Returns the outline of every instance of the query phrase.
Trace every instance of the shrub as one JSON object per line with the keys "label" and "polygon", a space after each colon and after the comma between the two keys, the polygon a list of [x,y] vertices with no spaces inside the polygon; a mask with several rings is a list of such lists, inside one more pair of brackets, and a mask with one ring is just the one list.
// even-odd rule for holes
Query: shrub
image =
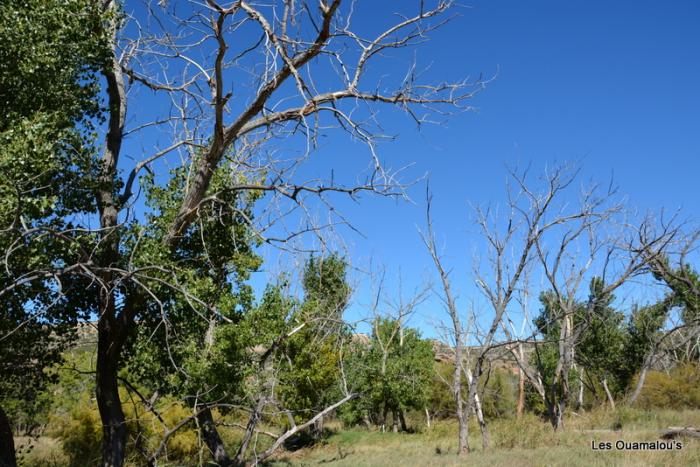
{"label": "shrub", "polygon": [[670,408],[674,409],[689,408],[700,408],[700,365],[691,363],[676,368],[667,373],[656,371],[650,371],[647,375],[644,386],[637,402],[641,408]]}

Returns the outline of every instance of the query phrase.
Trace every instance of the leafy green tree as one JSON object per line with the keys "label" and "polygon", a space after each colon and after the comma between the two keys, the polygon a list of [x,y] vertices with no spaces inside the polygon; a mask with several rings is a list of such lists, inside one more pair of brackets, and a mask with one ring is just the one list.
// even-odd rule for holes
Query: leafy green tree
{"label": "leafy green tree", "polygon": [[421,338],[418,330],[410,328],[400,329],[400,323],[396,320],[388,318],[377,318],[374,324],[374,330],[368,345],[358,341],[349,357],[350,380],[354,381],[363,396],[348,409],[356,413],[355,417],[344,416],[356,420],[368,412],[372,420],[378,425],[386,427],[389,413],[392,415],[394,429],[396,432],[400,421],[402,431],[407,429],[404,412],[410,409],[423,409],[429,398],[434,375],[434,352],[431,342]]}
{"label": "leafy green tree", "polygon": [[86,0],[48,1],[7,1],[0,3],[0,174],[0,250],[4,254],[0,273],[0,378],[0,464],[14,465],[11,418],[30,416],[39,394],[51,378],[44,370],[61,359],[61,351],[74,340],[77,320],[86,317],[92,310],[88,296],[96,290],[78,268],[91,236],[75,229],[74,218],[95,210],[88,196],[96,171],[92,131],[100,116],[96,73],[108,54],[105,38],[93,32],[101,20],[94,3]]}
{"label": "leafy green tree", "polygon": [[602,279],[595,277],[590,281],[588,301],[576,302],[572,317],[564,317],[553,292],[545,292],[539,297],[543,308],[533,322],[543,337],[544,343],[538,346],[531,358],[538,369],[547,390],[547,410],[551,411],[561,392],[561,382],[555,380],[556,369],[560,359],[560,327],[563,319],[571,319],[573,334],[577,336],[574,349],[574,360],[577,367],[570,370],[569,379],[582,384],[584,374],[601,384],[605,389],[611,404],[614,404],[613,392],[618,394],[625,389],[625,382],[619,379],[627,364],[623,359],[626,339],[624,325],[624,314],[611,306],[615,296],[611,294],[602,295],[605,288]]}
{"label": "leafy green tree", "polygon": [[[210,189],[219,193],[219,203],[205,206],[199,210],[199,221],[184,232],[177,250],[170,252],[163,242],[165,227],[176,215],[188,176],[183,169],[175,169],[165,186],[157,185],[151,176],[144,181],[147,204],[151,210],[144,223],[133,222],[124,236],[124,246],[132,251],[132,266],[147,268],[155,263],[160,266],[141,280],[141,285],[149,290],[159,300],[149,300],[135,316],[139,321],[138,331],[127,345],[132,347],[127,363],[127,375],[151,391],[184,400],[195,409],[202,436],[213,453],[220,448],[222,442],[214,426],[210,404],[235,401],[241,394],[242,386],[251,365],[250,349],[270,338],[275,326],[260,329],[267,311],[279,312],[271,309],[272,292],[266,293],[262,306],[255,310],[252,287],[246,283],[251,275],[262,263],[254,248],[260,243],[250,227],[253,206],[259,195],[227,189],[240,181],[240,174],[223,166],[212,178]],[[173,284],[184,284],[179,289]]]}
{"label": "leafy green tree", "polygon": [[[363,77],[373,62],[380,59],[388,49],[414,45],[415,32],[433,31],[453,4],[439,1],[426,8],[419,2],[401,19],[365,42],[335,40],[348,35],[350,9],[340,0],[322,1],[319,8],[292,8],[290,2],[276,1],[272,10],[242,1],[226,7],[215,2],[191,3],[184,9],[161,6],[148,9],[149,21],[140,21],[121,14],[121,3],[115,0],[82,3],[77,0],[65,2],[4,2],[3,21],[9,52],[0,56],[4,71],[2,106],[16,98],[43,105],[61,101],[40,96],[47,87],[75,100],[75,105],[55,105],[73,116],[68,121],[90,128],[77,114],[97,115],[95,84],[100,83],[105,101],[106,121],[94,129],[102,138],[100,158],[74,156],[85,153],[80,145],[68,144],[65,151],[73,158],[57,161],[58,174],[77,174],[72,184],[63,186],[37,174],[12,173],[27,196],[26,203],[16,203],[14,185],[3,187],[3,206],[36,206],[41,209],[65,206],[50,200],[37,203],[35,190],[46,186],[71,200],[70,209],[43,216],[64,223],[50,236],[64,240],[63,248],[40,249],[56,254],[48,269],[38,264],[29,265],[40,275],[29,275],[22,266],[10,281],[45,289],[45,294],[72,288],[85,296],[84,306],[69,307],[97,319],[96,398],[102,424],[102,465],[122,466],[126,457],[129,427],[122,405],[120,373],[138,329],[155,321],[187,323],[186,310],[206,323],[205,337],[215,335],[219,320],[237,322],[226,314],[245,306],[245,291],[230,291],[231,285],[245,279],[236,271],[230,280],[219,263],[217,245],[205,236],[217,229],[213,214],[221,208],[229,239],[239,240],[252,223],[246,214],[246,193],[269,194],[260,236],[291,207],[307,213],[306,200],[313,195],[327,204],[334,223],[337,216],[328,202],[331,191],[353,197],[364,191],[394,195],[395,177],[377,165],[364,183],[338,181],[333,174],[322,180],[316,174],[299,181],[299,164],[279,155],[281,141],[304,140],[311,152],[329,125],[307,125],[332,107],[346,117],[340,128],[372,145],[380,126],[369,127],[343,108],[361,101],[373,105],[394,105],[413,116],[412,107],[420,107],[430,114],[438,107],[454,107],[473,95],[467,81],[437,86],[409,81],[390,88],[378,87]],[[140,176],[164,160],[183,169],[170,176],[161,170],[152,182],[172,193],[171,202],[159,218],[148,218],[141,201]],[[137,133],[164,143],[154,154],[124,154],[126,137]],[[222,243],[223,262],[245,270],[255,269],[246,258],[251,241],[244,240],[239,258],[230,259],[231,242]],[[352,77],[341,73],[324,90],[313,87],[314,75],[341,70],[354,61]],[[72,44],[106,38],[106,54],[71,50]],[[239,27],[241,19],[259,29],[266,40],[248,45],[248,31]],[[76,60],[82,65],[76,75],[54,65],[57,59]],[[43,156],[24,149],[31,167],[43,174]],[[196,352],[186,351],[187,331],[178,345],[185,365]],[[65,77],[80,76],[78,88],[62,85]],[[149,92],[154,104],[143,113],[143,92]],[[276,15],[280,8],[309,14]],[[9,214],[10,225],[22,225],[22,218]],[[92,79],[90,73],[99,67],[102,79]],[[28,191],[18,182],[31,181],[33,189]],[[246,220],[241,224],[229,222],[236,215]],[[36,62],[18,59],[36,53]],[[314,229],[302,227],[288,238]],[[169,337],[179,337],[174,326]],[[199,349],[199,337],[190,346]],[[48,36],[49,47],[40,44]],[[2,246],[16,244],[12,238]]]}
{"label": "leafy green tree", "polygon": [[[601,382],[609,398],[614,394],[620,394],[626,387],[624,382],[618,378],[628,364],[624,360],[625,336],[624,322],[625,318],[624,314],[611,306],[615,298],[611,293],[605,296],[601,295],[604,285],[602,279],[596,277],[591,281],[590,288],[591,297],[588,299],[595,302],[592,313],[581,319],[585,319],[585,329],[582,333],[577,348],[576,359],[581,369]],[[611,398],[611,403],[615,402]]]}
{"label": "leafy green tree", "polygon": [[[343,317],[350,295],[350,288],[346,276],[347,262],[337,255],[331,255],[324,258],[311,257],[306,263],[303,275],[304,299],[298,310],[290,317],[293,325],[305,325],[302,329],[284,342],[281,351],[285,356],[280,377],[282,397],[286,406],[295,413],[306,414],[317,412],[337,398],[343,345],[350,335]],[[322,422],[316,426],[317,435],[322,430]]]}

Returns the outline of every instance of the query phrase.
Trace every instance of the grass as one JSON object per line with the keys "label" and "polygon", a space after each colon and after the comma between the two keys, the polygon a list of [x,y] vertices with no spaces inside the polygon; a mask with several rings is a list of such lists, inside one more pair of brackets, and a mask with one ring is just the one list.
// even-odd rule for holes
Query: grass
{"label": "grass", "polygon": [[[412,425],[420,432],[412,433],[389,433],[360,429],[341,429],[337,424],[333,434],[315,446],[278,454],[270,464],[275,467],[288,466],[380,467],[385,466],[452,466],[463,465],[491,467],[498,466],[635,466],[644,465],[681,467],[700,464],[700,440],[682,440],[684,449],[671,451],[593,451],[590,442],[641,441],[659,440],[659,430],[672,426],[700,426],[700,410],[657,410],[649,411],[621,408],[616,411],[602,409],[591,412],[568,415],[565,428],[555,433],[548,424],[530,414],[519,420],[495,420],[489,424],[492,447],[485,451],[481,447],[480,433],[476,425],[470,426],[470,445],[473,451],[465,458],[457,458],[457,425],[451,421],[438,422],[429,430],[417,419]],[[68,461],[61,451],[59,442],[48,437],[32,441],[34,448],[23,455],[23,465],[29,467],[64,467]],[[27,444],[30,439],[20,438],[18,444]]]}
{"label": "grass", "polygon": [[[323,445],[279,455],[273,465],[284,466],[330,465],[339,467],[364,466],[454,466],[458,465],[493,466],[631,466],[645,465],[666,466],[700,465],[700,442],[696,440],[683,440],[683,449],[671,451],[595,451],[591,449],[591,441],[613,443],[618,440],[633,441],[653,441],[659,439],[659,430],[673,425],[700,426],[700,411],[659,411],[649,412],[622,408],[618,411],[600,410],[585,414],[571,415],[565,428],[556,433],[545,423],[533,416],[527,416],[520,420],[497,420],[489,425],[493,446],[485,451],[481,447],[480,434],[476,425],[470,427],[470,444],[472,451],[467,458],[457,458],[456,423],[442,421],[429,430],[413,434],[399,434],[357,430],[339,432],[328,438]],[[618,432],[613,429],[622,426]]]}

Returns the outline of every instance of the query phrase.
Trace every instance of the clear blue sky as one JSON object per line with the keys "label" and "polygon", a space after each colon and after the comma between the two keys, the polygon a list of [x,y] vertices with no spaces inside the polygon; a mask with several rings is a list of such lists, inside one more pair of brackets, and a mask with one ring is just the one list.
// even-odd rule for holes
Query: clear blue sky
{"label": "clear blue sky", "polygon": [[[455,285],[464,299],[474,292],[468,275],[475,233],[468,204],[499,203],[504,197],[505,164],[531,164],[535,171],[554,161],[581,160],[585,175],[607,180],[612,175],[633,206],[641,208],[682,207],[689,216],[700,217],[698,179],[700,160],[700,1],[531,1],[474,0],[457,10],[461,16],[434,34],[429,42],[418,49],[417,62],[431,66],[425,77],[437,80],[497,75],[488,87],[473,100],[476,111],[454,116],[446,125],[423,127],[420,132],[406,116],[388,111],[380,113],[388,130],[399,136],[397,141],[380,145],[380,154],[392,167],[415,161],[406,178],[429,173],[434,197],[435,226],[449,262],[454,266]],[[399,203],[366,195],[359,206],[339,200],[339,206],[364,237],[343,229],[343,238],[356,266],[363,268],[371,261],[386,265],[390,288],[400,268],[407,290],[434,271],[415,230],[424,220],[424,184],[410,192],[416,204]],[[367,153],[358,143],[349,143],[346,134],[332,133],[310,170],[352,172],[366,163]],[[409,2],[359,0],[355,21],[362,30],[378,30],[398,4],[413,5]],[[434,299],[427,301],[413,321],[429,335],[430,315],[443,313]],[[347,316],[352,319],[364,313],[360,304],[369,302],[367,283],[358,273],[359,293]],[[401,58],[373,72],[391,75],[401,63]]]}

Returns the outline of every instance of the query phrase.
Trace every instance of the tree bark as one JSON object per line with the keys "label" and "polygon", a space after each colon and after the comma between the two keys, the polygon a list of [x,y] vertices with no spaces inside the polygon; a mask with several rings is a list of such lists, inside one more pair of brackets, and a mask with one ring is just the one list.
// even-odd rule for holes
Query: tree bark
{"label": "tree bark", "polygon": [[632,395],[629,400],[629,404],[631,405],[635,403],[642,391],[647,373],[650,365],[646,363],[651,359],[647,359],[641,370],[638,380]]}
{"label": "tree bark", "polygon": [[637,400],[642,392],[642,388],[644,387],[644,382],[647,378],[647,374],[651,365],[654,360],[654,348],[647,356],[644,360],[644,364],[642,366],[642,371],[639,372],[639,377],[637,380],[637,384],[634,388],[634,391],[630,397],[629,402],[630,405],[634,404]]}
{"label": "tree bark", "polygon": [[[101,274],[102,286],[99,293],[98,347],[96,367],[96,397],[103,428],[102,451],[102,466],[107,467],[120,467],[124,464],[127,436],[127,429],[118,390],[118,372],[121,353],[129,327],[133,324],[129,312],[123,309],[119,317],[115,306],[115,291],[113,273],[108,270],[118,263],[120,254],[120,235],[118,231],[119,200],[116,194],[118,162],[123,138],[126,113],[126,100],[125,85],[119,60],[116,54],[116,33],[118,26],[116,19],[112,19],[107,27],[112,40],[112,60],[102,71],[107,84],[109,120],[104,150],[102,156],[102,165],[96,197],[100,218],[102,234],[98,264],[106,269]],[[117,8],[114,1],[108,0],[102,3],[104,9],[115,13]],[[133,301],[127,296],[126,301]]]}
{"label": "tree bark", "polygon": [[2,407],[0,407],[0,467],[16,467],[16,459],[13,435],[12,427]]}
{"label": "tree bark", "polygon": [[482,436],[482,448],[487,449],[490,445],[490,437],[483,413],[478,393],[478,389],[475,385],[474,379],[471,370],[467,368],[466,375],[467,373],[467,380],[470,386],[470,395],[472,392],[471,387],[474,386],[472,401],[467,401],[470,408],[471,406],[471,402],[473,402],[474,413],[475,412]]}
{"label": "tree bark", "polygon": [[223,442],[216,428],[211,411],[208,407],[198,413],[197,420],[202,437],[217,465],[221,467],[230,467],[234,465],[231,459],[227,453]]}
{"label": "tree bark", "polygon": [[381,425],[381,431],[384,432],[386,431],[386,427],[388,415],[388,411],[389,409],[387,405],[385,404],[383,409]]}
{"label": "tree bark", "polygon": [[615,402],[609,389],[607,384],[607,380],[608,379],[604,378],[602,380],[602,384],[609,402],[612,409],[615,410],[616,406],[615,407]]}
{"label": "tree bark", "polygon": [[580,410],[583,406],[583,402],[584,386],[583,377],[581,373],[579,373],[579,385],[577,399],[577,410]]}
{"label": "tree bark", "polygon": [[118,389],[118,378],[119,358],[123,341],[119,336],[116,323],[110,323],[104,313],[98,323],[98,350],[96,366],[96,397],[103,428],[102,453],[102,466],[107,467],[121,467],[124,462],[127,438],[127,428]]}

